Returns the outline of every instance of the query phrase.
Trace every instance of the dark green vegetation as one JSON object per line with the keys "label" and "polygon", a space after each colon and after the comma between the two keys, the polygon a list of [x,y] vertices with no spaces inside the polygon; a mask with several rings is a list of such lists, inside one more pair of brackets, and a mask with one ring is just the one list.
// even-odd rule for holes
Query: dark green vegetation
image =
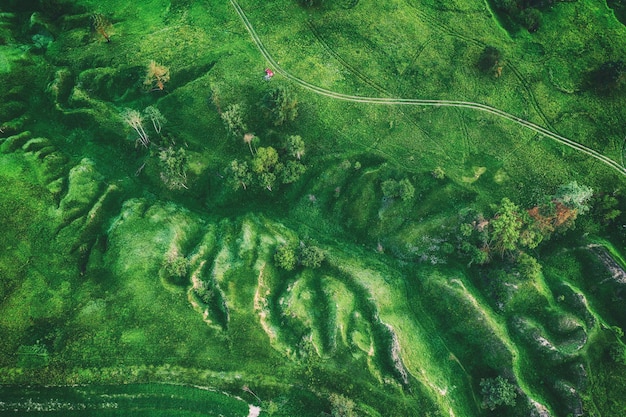
{"label": "dark green vegetation", "polygon": [[[266,64],[231,2],[31,0],[2,2],[0,9],[0,378],[0,415],[39,415],[29,406],[49,408],[48,414],[66,415],[70,408],[88,407],[90,415],[248,415],[248,404],[262,407],[261,416],[620,416],[626,408],[625,293],[626,183],[621,173],[592,157],[495,115],[467,108],[349,102],[308,90],[280,73],[264,81]],[[515,11],[540,10],[542,23],[533,34],[516,27],[518,17],[495,16],[484,1],[361,2],[352,0],[243,2],[239,4],[268,51],[291,76],[335,92],[359,96],[460,100],[487,104],[550,129],[623,164],[626,97],[624,89],[625,30],[606,6],[588,0],[540,5],[527,1]]]}

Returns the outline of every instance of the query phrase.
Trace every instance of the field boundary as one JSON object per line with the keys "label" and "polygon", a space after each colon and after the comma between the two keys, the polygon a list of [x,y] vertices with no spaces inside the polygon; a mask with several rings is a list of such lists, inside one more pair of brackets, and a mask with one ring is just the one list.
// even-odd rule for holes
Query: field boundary
{"label": "field boundary", "polygon": [[281,67],[266,48],[242,9],[236,0],[229,1],[241,19],[257,48],[276,73],[308,90],[321,95],[340,100],[359,103],[390,105],[413,105],[439,107],[448,107],[467,108],[481,111],[495,115],[524,127],[571,148],[594,158],[617,171],[622,175],[626,177],[626,168],[617,162],[595,150],[551,131],[541,126],[496,108],[480,103],[464,101],[427,99],[407,99],[388,97],[376,97],[358,96],[334,92],[310,83],[293,75]]}

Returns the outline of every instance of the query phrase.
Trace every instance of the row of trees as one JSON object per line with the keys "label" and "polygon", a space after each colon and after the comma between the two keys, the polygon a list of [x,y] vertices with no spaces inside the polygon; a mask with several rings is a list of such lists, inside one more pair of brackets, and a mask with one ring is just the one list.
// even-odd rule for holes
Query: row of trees
{"label": "row of trees", "polygon": [[526,249],[536,248],[544,240],[549,239],[554,232],[561,232],[572,227],[577,216],[589,212],[589,204],[593,194],[593,190],[576,182],[571,182],[560,187],[554,195],[546,197],[545,201],[527,210],[522,209],[507,198],[503,198],[499,205],[493,207],[494,214],[488,219],[481,214],[473,215],[469,214],[465,215],[467,221],[460,225],[460,234],[462,238],[461,251],[469,255],[473,263],[483,264],[489,262],[495,254],[502,256],[506,254],[518,255]]}
{"label": "row of trees", "polygon": [[[274,126],[281,126],[288,122],[294,121],[298,114],[298,100],[293,90],[284,86],[279,86],[272,89],[265,94],[259,104],[260,109]],[[249,131],[246,121],[248,118],[247,111],[244,105],[237,103],[229,104],[223,112],[220,103],[219,89],[214,87],[212,97],[214,102],[227,130],[232,137],[241,137]]]}
{"label": "row of trees", "polygon": [[[272,192],[281,184],[289,184],[297,181],[306,170],[301,160],[305,154],[305,143],[300,135],[287,135],[279,146],[260,146],[261,140],[258,136],[250,132],[247,122],[248,117],[244,105],[236,103],[229,105],[222,111],[217,90],[214,88],[213,99],[219,112],[225,127],[231,137],[247,145],[250,155],[243,158],[234,159],[226,169],[224,175],[233,190],[242,189],[246,190],[252,185]],[[280,126],[295,119],[298,113],[298,101],[293,91],[283,86],[279,86],[266,93],[260,103],[260,108],[274,126]]]}
{"label": "row of trees", "polygon": [[246,191],[251,184],[270,191],[274,190],[278,184],[289,184],[297,181],[306,170],[305,166],[301,163],[300,158],[304,153],[305,149],[304,142],[300,136],[293,135],[286,138],[281,154],[273,146],[260,147],[255,151],[251,148],[251,157],[244,159],[234,159],[226,170],[225,176],[233,189],[237,190],[242,188]]}

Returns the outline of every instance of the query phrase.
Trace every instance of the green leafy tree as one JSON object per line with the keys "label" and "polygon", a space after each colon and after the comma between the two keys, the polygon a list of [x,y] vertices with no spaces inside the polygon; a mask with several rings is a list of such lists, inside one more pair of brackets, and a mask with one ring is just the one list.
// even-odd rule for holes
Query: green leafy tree
{"label": "green leafy tree", "polygon": [[277,126],[283,125],[285,122],[292,121],[297,117],[298,111],[298,102],[296,97],[292,90],[283,86],[279,86],[269,92],[265,98],[265,106],[269,111],[274,125]]}
{"label": "green leafy tree", "polygon": [[189,263],[188,259],[183,256],[178,256],[174,257],[167,257],[164,262],[163,266],[163,270],[165,274],[169,279],[175,283],[179,284],[183,282],[189,270]]}
{"label": "green leafy tree", "polygon": [[541,274],[542,268],[541,264],[535,258],[530,255],[526,253],[521,253],[517,260],[517,269],[520,274],[522,278],[534,280],[540,278]]}
{"label": "green leafy tree", "polygon": [[263,172],[258,175],[258,181],[260,186],[270,191],[275,187],[276,179],[276,174],[273,172]]}
{"label": "green leafy tree", "polygon": [[433,177],[439,180],[443,180],[445,177],[445,171],[440,167],[436,167],[432,172]]}
{"label": "green leafy tree", "polygon": [[257,179],[260,186],[269,190],[271,192],[276,182],[277,174],[282,170],[282,164],[279,163],[279,157],[277,151],[272,147],[260,147],[252,160],[252,171],[257,175]]}
{"label": "green leafy tree", "polygon": [[319,268],[326,257],[325,251],[318,247],[314,245],[309,244],[305,244],[301,246],[299,256],[299,263],[304,266],[310,268]]}
{"label": "green leafy tree", "polygon": [[266,172],[272,172],[279,162],[279,157],[277,151],[272,147],[260,147],[255,155],[252,160],[252,169],[254,173],[260,174]]}
{"label": "green leafy tree", "polygon": [[488,263],[490,260],[490,256],[489,252],[487,248],[482,249],[468,242],[463,242],[461,245],[461,251],[466,254],[470,256],[470,265],[476,263],[474,264],[482,265]]}
{"label": "green leafy tree", "polygon": [[298,180],[302,174],[306,171],[306,167],[298,161],[287,161],[283,168],[280,172],[281,176],[281,182],[284,184],[289,184],[294,182]]}
{"label": "green leafy tree", "polygon": [[409,180],[405,178],[399,181],[391,179],[382,182],[381,186],[384,196],[388,198],[400,198],[404,201],[408,201],[414,197],[415,190],[413,186]]}
{"label": "green leafy tree", "polygon": [[241,162],[235,159],[231,163],[227,171],[227,177],[231,185],[234,190],[238,190],[240,188],[247,189],[248,184],[250,184],[252,180],[252,175],[246,161]]}
{"label": "green leafy tree", "polygon": [[399,187],[399,196],[403,201],[407,201],[411,200],[414,196],[415,192],[415,188],[407,178],[403,178],[405,179],[400,180],[398,185]]}
{"label": "green leafy tree", "polygon": [[221,113],[221,117],[223,121],[226,128],[230,134],[237,137],[242,137],[247,130],[247,127],[245,121],[245,113],[242,105],[238,104],[231,104],[227,106],[225,111]]}
{"label": "green leafy tree", "polygon": [[516,387],[500,376],[494,378],[482,379],[480,383],[481,391],[483,398],[483,407],[493,411],[499,406],[505,405],[506,406],[515,406],[517,394]]}
{"label": "green leafy tree", "polygon": [[620,89],[626,82],[626,64],[622,61],[609,61],[604,63],[596,69],[590,72],[587,76],[587,84],[598,93],[607,94]]}
{"label": "green leafy tree", "polygon": [[331,415],[334,417],[356,417],[357,415],[355,411],[356,404],[351,399],[340,394],[333,393],[329,395],[329,400],[331,404]]}
{"label": "green leafy tree", "polygon": [[459,227],[459,231],[463,237],[470,237],[472,234],[474,230],[474,226],[472,224],[468,223],[462,223]]}
{"label": "green leafy tree", "polygon": [[620,203],[616,195],[605,194],[594,199],[594,209],[595,215],[599,218],[602,223],[606,225],[611,223],[617,219],[623,212],[619,209]]}
{"label": "green leafy tree", "polygon": [[175,149],[172,147],[160,150],[158,155],[160,171],[160,178],[167,188],[172,190],[185,188],[187,189],[186,183],[187,179],[186,170],[186,166],[187,160],[185,150],[182,148]]}
{"label": "green leafy tree", "polygon": [[491,233],[490,243],[496,251],[502,254],[507,251],[512,251],[516,249],[519,241],[523,224],[519,213],[519,207],[506,198],[503,198],[494,218],[490,221]]}
{"label": "green leafy tree", "polygon": [[167,273],[172,276],[179,277],[183,277],[187,274],[189,267],[189,261],[184,256],[178,256],[171,259],[169,257],[166,261],[164,267]]}
{"label": "green leafy tree", "polygon": [[287,151],[290,156],[300,160],[305,151],[305,144],[303,139],[298,135],[292,135],[287,137],[286,144]]}
{"label": "green leafy tree", "polygon": [[483,50],[478,60],[477,66],[479,70],[484,73],[493,74],[497,67],[501,59],[501,55],[500,51],[496,48],[492,46],[486,46]]}
{"label": "green leafy tree", "polygon": [[578,214],[583,214],[590,210],[589,203],[593,195],[593,190],[589,187],[583,185],[579,185],[576,181],[560,186],[554,198],[556,201],[560,202],[570,209],[576,210]]}
{"label": "green leafy tree", "polygon": [[519,14],[520,23],[531,33],[536,32],[539,28],[541,24],[542,18],[541,12],[537,8],[530,7],[522,10]]}
{"label": "green leafy tree", "polygon": [[383,194],[384,197],[389,198],[394,198],[398,196],[398,182],[392,179],[388,179],[390,180],[386,180],[381,183],[381,187]]}
{"label": "green leafy tree", "polygon": [[536,222],[528,218],[528,216],[524,216],[525,220],[524,222],[526,226],[520,233],[519,244],[529,249],[534,249],[544,240],[545,236],[541,231],[536,225]]}
{"label": "green leafy tree", "polygon": [[288,271],[292,271],[295,267],[297,263],[297,259],[295,250],[291,245],[283,244],[278,247],[274,256],[274,260],[278,266]]}

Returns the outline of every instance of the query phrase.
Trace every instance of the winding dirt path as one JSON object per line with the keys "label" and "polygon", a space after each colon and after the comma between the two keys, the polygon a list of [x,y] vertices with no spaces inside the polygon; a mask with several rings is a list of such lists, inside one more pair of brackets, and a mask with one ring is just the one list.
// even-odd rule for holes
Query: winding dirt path
{"label": "winding dirt path", "polygon": [[622,175],[626,176],[626,168],[617,162],[605,156],[597,151],[551,131],[543,127],[493,107],[484,104],[472,102],[451,100],[409,99],[395,98],[358,96],[339,93],[319,87],[295,76],[283,69],[268,51],[257,34],[244,12],[236,0],[229,0],[240,17],[258,49],[266,60],[273,68],[275,72],[280,74],[287,79],[309,90],[321,95],[340,100],[361,103],[388,105],[417,105],[422,106],[445,107],[467,108],[486,112],[508,120],[594,158],[617,171]]}

